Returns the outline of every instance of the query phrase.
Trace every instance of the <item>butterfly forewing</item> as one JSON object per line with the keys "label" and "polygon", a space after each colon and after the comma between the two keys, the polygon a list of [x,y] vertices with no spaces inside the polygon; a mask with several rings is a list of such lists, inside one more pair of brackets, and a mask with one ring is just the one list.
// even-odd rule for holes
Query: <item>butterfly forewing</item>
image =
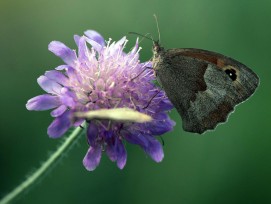
{"label": "butterfly forewing", "polygon": [[218,123],[227,121],[228,114],[234,110],[234,106],[245,100],[253,94],[258,85],[259,80],[256,74],[246,66],[235,60],[220,54],[213,52],[204,50],[187,48],[189,49],[178,49],[162,50],[154,55],[154,69],[159,80],[168,97],[178,111],[182,118],[184,130],[191,132],[202,133],[210,129],[214,129]]}

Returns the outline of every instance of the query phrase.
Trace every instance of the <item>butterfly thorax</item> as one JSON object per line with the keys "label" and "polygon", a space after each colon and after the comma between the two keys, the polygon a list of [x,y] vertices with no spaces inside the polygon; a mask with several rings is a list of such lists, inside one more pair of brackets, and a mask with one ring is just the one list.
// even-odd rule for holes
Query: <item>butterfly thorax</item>
{"label": "butterfly thorax", "polygon": [[159,63],[163,62],[162,61],[162,57],[165,51],[163,47],[160,46],[158,42],[155,41],[153,47],[153,55],[152,62],[153,68],[154,70],[158,70],[159,68]]}

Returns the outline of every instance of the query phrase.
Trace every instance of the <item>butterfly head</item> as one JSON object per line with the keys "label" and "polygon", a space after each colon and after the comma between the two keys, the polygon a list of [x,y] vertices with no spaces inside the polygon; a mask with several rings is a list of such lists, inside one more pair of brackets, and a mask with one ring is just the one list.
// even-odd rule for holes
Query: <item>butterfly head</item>
{"label": "butterfly head", "polygon": [[154,53],[158,53],[164,50],[164,48],[160,46],[159,41],[153,41],[153,51]]}
{"label": "butterfly head", "polygon": [[160,46],[159,42],[157,41],[153,41],[153,50],[152,48],[153,53],[153,57],[156,58],[164,51],[164,48]]}

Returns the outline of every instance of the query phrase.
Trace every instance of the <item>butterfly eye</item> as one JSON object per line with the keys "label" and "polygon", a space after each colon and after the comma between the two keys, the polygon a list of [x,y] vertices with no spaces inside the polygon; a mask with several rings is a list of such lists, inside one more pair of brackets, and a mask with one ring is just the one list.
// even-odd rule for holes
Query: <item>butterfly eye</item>
{"label": "butterfly eye", "polygon": [[233,81],[235,81],[237,77],[236,72],[236,70],[232,69],[226,69],[225,72],[232,80]]}

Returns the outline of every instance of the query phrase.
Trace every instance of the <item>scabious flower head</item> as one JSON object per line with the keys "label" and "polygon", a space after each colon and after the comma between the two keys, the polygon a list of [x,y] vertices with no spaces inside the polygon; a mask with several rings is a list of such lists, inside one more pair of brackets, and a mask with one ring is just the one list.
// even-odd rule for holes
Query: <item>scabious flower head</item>
{"label": "scabious flower head", "polygon": [[140,63],[138,41],[130,52],[126,53],[123,50],[127,42],[126,37],[116,42],[106,41],[98,32],[91,30],[87,30],[83,36],[74,35],[74,39],[78,47],[78,54],[61,42],[54,41],[49,44],[49,50],[62,59],[66,63],[55,68],[55,70],[46,71],[44,75],[40,76],[37,81],[41,87],[47,94],[37,96],[29,100],[26,105],[27,109],[39,111],[52,109],[51,116],[55,118],[48,128],[48,135],[53,138],[61,137],[69,128],[78,126],[83,123],[83,119],[76,119],[73,115],[77,112],[85,112],[93,110],[106,109],[113,109],[117,107],[126,107],[149,115],[154,119],[150,122],[146,123],[140,123],[124,122],[108,120],[94,120],[88,121],[87,132],[87,136],[89,148],[84,158],[83,163],[87,170],[94,170],[99,164],[103,149],[112,161],[116,161],[118,167],[121,169],[126,165],[127,154],[124,145],[124,141],[139,145],[155,162],[160,162],[164,156],[162,147],[156,136],[161,135],[171,130],[175,123],[168,117],[167,112],[173,108],[173,107],[162,90],[153,99],[153,96],[160,90],[152,82],[154,78],[153,70],[145,68],[151,66],[151,62]]}

